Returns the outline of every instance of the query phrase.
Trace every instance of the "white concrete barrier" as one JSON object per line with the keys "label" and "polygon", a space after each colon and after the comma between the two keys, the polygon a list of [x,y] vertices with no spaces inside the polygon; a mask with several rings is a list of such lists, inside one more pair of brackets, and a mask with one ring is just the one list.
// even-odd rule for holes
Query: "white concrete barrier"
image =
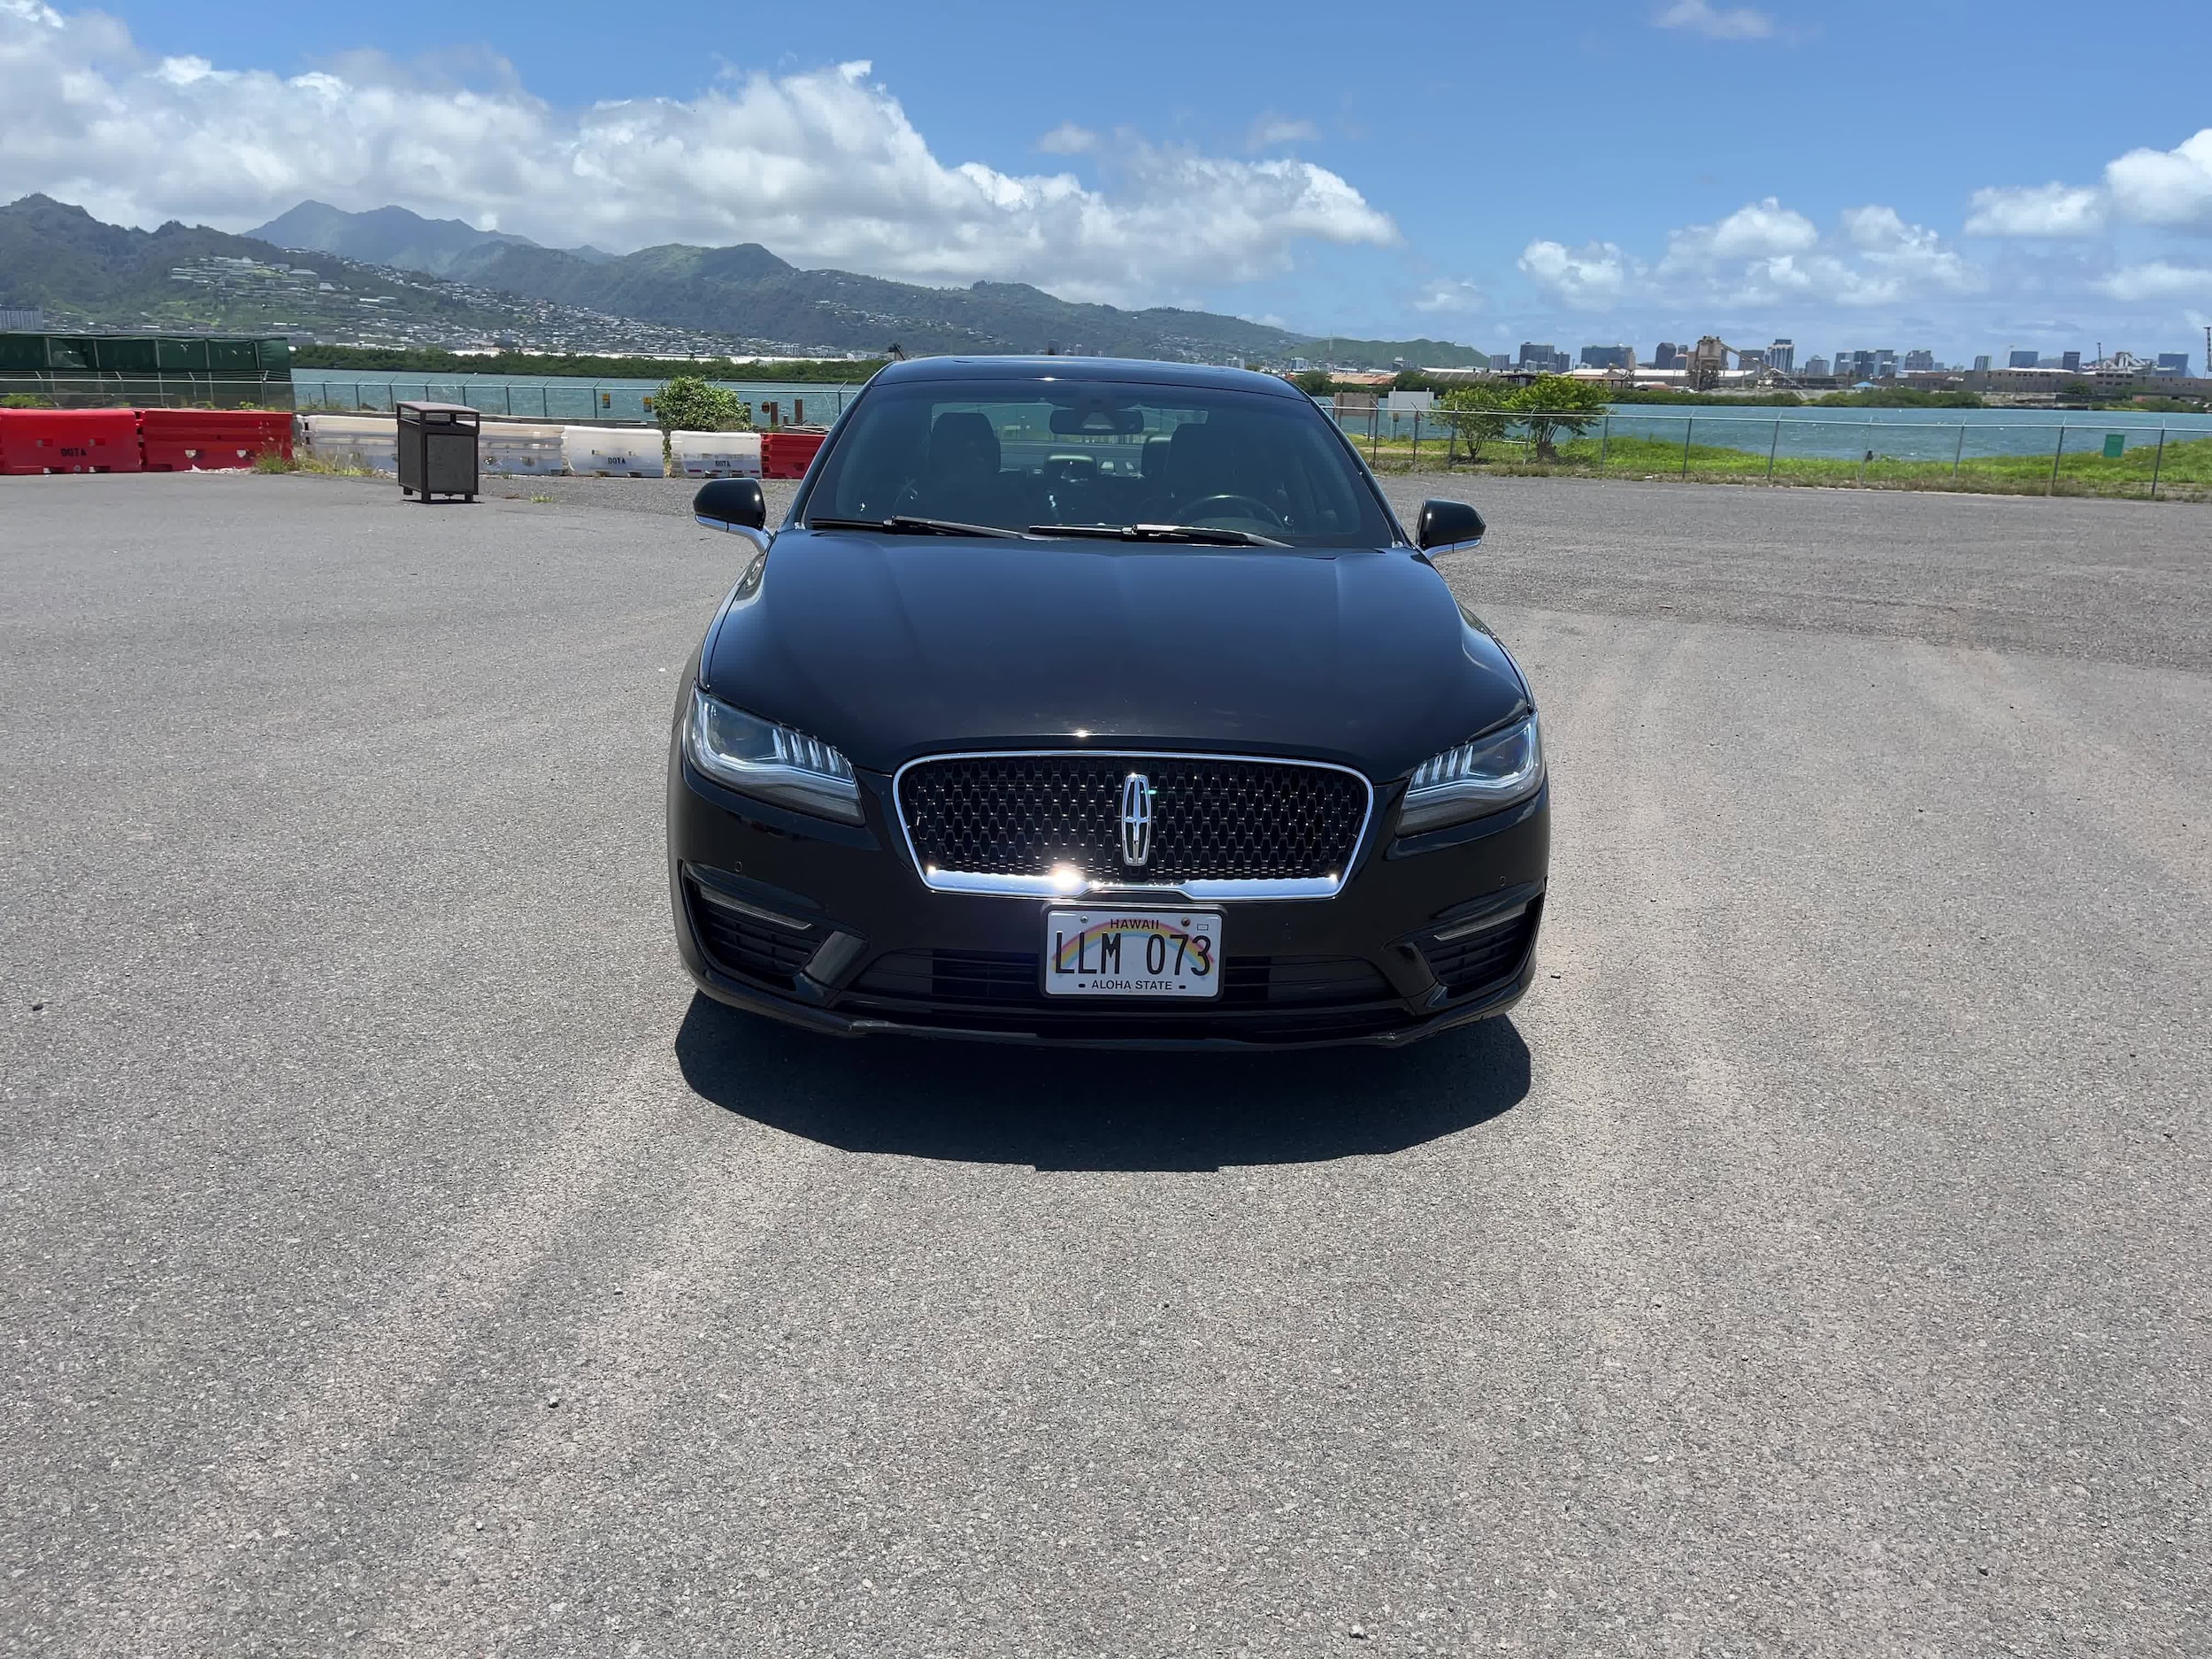
{"label": "white concrete barrier", "polygon": [[562,429],[562,449],[567,470],[577,476],[665,476],[662,434],[658,428],[566,426]]}
{"label": "white concrete barrier", "polygon": [[565,428],[557,424],[528,424],[502,421],[483,423],[480,434],[480,469],[484,474],[522,475],[557,475],[565,470]]}
{"label": "white concrete barrier", "polygon": [[673,473],[687,478],[756,477],[761,476],[761,437],[757,432],[703,433],[678,431],[671,434]]}
{"label": "white concrete barrier", "polygon": [[396,473],[396,419],[389,416],[309,414],[298,417],[307,452],[318,459],[334,465],[356,465],[380,472]]}

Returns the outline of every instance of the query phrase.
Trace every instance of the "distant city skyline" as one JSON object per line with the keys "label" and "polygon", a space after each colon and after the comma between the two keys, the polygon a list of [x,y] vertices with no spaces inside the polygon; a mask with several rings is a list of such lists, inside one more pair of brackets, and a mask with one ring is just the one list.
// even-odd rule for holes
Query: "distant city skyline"
{"label": "distant city skyline", "polygon": [[[1793,340],[1778,336],[1765,347],[1730,347],[1732,356],[1757,359],[1757,366],[1818,378],[1863,367],[1871,376],[1946,371],[1972,372],[1992,368],[1995,353],[1977,353],[1967,361],[1955,361],[1929,348],[1843,348],[1833,353],[1817,353],[1798,364]],[[1689,348],[1671,341],[1661,341],[1647,353],[1625,342],[1585,342],[1574,354],[1544,342],[1524,342],[1516,351],[1501,354],[1517,370],[1557,373],[1573,367],[1604,370],[1625,368],[1632,357],[1638,369],[1674,369]],[[2201,353],[2135,351],[2124,347],[2108,347],[2103,359],[2080,348],[2047,353],[2032,349],[2011,349],[2006,354],[2006,367],[2075,372],[2116,358],[2121,351],[2164,374],[2189,375],[2206,360]]]}

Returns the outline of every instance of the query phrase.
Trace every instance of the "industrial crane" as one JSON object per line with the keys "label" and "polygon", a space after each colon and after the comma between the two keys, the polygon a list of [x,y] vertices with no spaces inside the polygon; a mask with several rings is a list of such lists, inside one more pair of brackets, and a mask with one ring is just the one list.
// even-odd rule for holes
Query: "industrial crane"
{"label": "industrial crane", "polygon": [[1688,356],[1688,385],[1692,390],[1705,391],[1713,389],[1728,366],[1728,358],[1732,353],[1740,358],[1743,353],[1713,334],[1700,338]]}

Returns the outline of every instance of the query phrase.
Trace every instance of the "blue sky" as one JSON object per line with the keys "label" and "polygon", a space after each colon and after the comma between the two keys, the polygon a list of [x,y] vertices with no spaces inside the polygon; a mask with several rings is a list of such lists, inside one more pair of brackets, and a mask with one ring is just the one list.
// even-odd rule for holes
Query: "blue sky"
{"label": "blue sky", "polygon": [[311,195],[354,209],[391,202],[559,242],[761,241],[791,259],[941,283],[1000,277],[1118,303],[1194,303],[1320,332],[1439,335],[1481,345],[1679,339],[1712,329],[1743,345],[1788,334],[1804,355],[1843,346],[1930,346],[1947,358],[2016,345],[2201,351],[2212,309],[2212,6],[2143,0],[2127,6],[1663,0],[1563,7],[1235,4],[1157,8],[839,5],[296,4],[111,4],[97,14],[47,0],[0,1],[0,196],[38,188],[134,223],[175,216],[243,229]]}

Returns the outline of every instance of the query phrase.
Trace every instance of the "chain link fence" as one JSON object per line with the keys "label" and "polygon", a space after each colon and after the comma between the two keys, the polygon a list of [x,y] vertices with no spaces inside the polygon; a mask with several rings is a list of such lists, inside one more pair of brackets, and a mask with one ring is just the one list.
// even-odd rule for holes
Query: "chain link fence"
{"label": "chain link fence", "polygon": [[[388,412],[401,400],[464,403],[485,415],[549,422],[653,424],[652,401],[658,383],[642,380],[611,381],[370,377],[303,370],[294,373],[294,388],[299,409],[326,412]],[[834,420],[859,386],[832,383],[717,382],[749,405],[757,425],[826,425]]]}
{"label": "chain link fence", "polygon": [[1732,412],[1413,411],[1324,406],[1378,471],[1590,475],[1623,478],[2056,495],[2103,495],[2199,500],[2212,498],[2212,417],[2187,425],[2150,424],[2141,417],[2104,421],[1955,421],[1763,416]]}
{"label": "chain link fence", "polygon": [[287,411],[294,407],[294,389],[288,377],[231,376],[168,372],[149,376],[104,373],[35,372],[0,374],[0,398],[19,397],[57,408],[173,407],[245,408]]}

